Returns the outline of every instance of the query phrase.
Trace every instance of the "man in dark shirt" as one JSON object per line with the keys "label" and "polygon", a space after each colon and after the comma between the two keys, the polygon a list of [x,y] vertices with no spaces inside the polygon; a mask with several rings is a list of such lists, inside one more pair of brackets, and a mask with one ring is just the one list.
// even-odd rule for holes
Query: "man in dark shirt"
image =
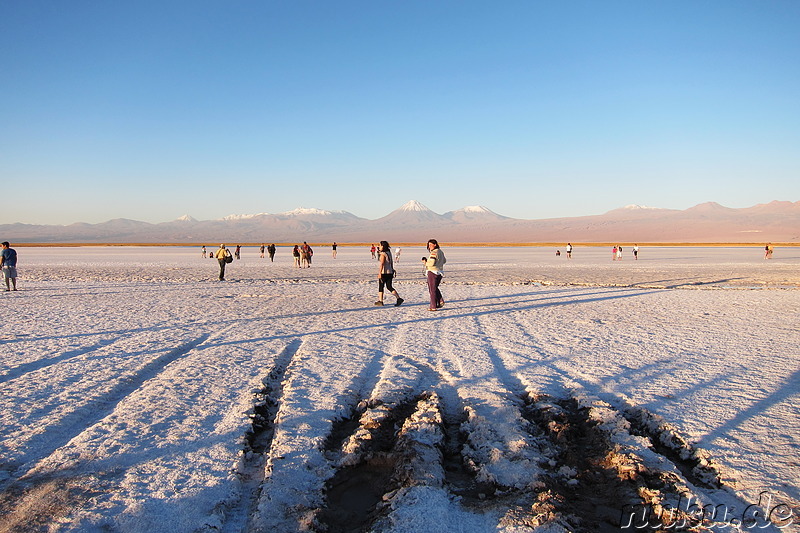
{"label": "man in dark shirt", "polygon": [[16,286],[17,270],[16,272],[17,254],[15,250],[11,248],[9,242],[6,241],[2,243],[2,250],[0,253],[0,267],[2,270],[6,286],[6,291],[17,290]]}

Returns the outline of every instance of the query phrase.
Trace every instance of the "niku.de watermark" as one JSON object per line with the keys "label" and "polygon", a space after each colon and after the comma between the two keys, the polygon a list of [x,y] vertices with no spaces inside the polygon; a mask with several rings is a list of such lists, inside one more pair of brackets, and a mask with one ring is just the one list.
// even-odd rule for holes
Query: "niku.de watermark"
{"label": "niku.de watermark", "polygon": [[768,491],[760,493],[758,503],[749,505],[741,511],[721,504],[717,505],[709,504],[702,506],[697,503],[694,496],[681,494],[675,506],[668,503],[626,505],[621,511],[620,524],[621,529],[643,529],[648,528],[681,529],[699,526],[730,527],[734,530],[757,530],[772,526],[781,529],[800,522],[800,517],[796,516],[792,508],[787,504],[775,501]]}

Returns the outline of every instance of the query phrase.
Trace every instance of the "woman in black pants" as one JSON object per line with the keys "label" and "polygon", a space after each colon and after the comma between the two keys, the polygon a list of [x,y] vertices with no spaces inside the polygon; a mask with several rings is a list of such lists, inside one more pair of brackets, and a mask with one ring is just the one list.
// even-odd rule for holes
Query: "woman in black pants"
{"label": "woman in black pants", "polygon": [[396,297],[395,307],[401,305],[404,300],[398,295],[397,291],[393,288],[392,283],[395,273],[393,265],[392,255],[388,241],[380,241],[379,268],[378,278],[379,282],[379,286],[378,299],[375,303],[376,306],[383,306],[384,287]]}

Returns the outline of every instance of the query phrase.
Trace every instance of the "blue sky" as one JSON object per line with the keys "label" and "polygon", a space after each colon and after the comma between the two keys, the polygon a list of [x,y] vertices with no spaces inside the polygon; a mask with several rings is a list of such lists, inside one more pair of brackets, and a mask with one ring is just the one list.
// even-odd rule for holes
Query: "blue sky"
{"label": "blue sky", "polygon": [[379,218],[413,198],[440,213],[470,205],[484,205],[501,214],[523,219],[596,214],[632,203],[681,210],[709,200],[736,208],[777,200],[800,201],[800,1],[550,1],[214,1],[126,2],[0,1],[0,174],[4,181],[0,222],[50,223],[99,222],[120,217],[161,223],[188,213],[198,219],[308,207],[348,211],[365,218]]}

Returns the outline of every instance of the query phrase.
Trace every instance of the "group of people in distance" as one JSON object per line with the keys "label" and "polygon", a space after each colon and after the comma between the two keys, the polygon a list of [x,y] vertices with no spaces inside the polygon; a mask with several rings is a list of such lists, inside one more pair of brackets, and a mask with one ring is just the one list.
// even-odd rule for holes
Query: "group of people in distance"
{"label": "group of people in distance", "polygon": [[[427,243],[428,255],[421,258],[422,262],[425,268],[430,301],[429,311],[436,311],[444,306],[445,302],[439,287],[443,276],[446,258],[436,239],[430,239]],[[399,258],[399,248],[397,256],[393,257],[390,245],[387,241],[383,240],[378,247],[373,247],[379,263],[378,278],[378,298],[374,305],[379,306],[384,306],[384,293],[389,292],[396,298],[394,306],[400,306],[404,301],[393,286],[393,281],[396,275],[394,264],[395,260]],[[311,267],[312,247],[305,241],[302,245],[295,245],[292,253],[297,267]],[[218,260],[219,266],[219,281],[225,281],[225,266],[233,261],[233,257],[224,244],[220,244],[219,249],[209,256]],[[275,253],[274,249],[275,245],[271,244],[268,248],[271,261]],[[336,258],[337,243],[332,244],[332,257]],[[206,257],[206,250],[204,245],[202,249],[203,257]],[[260,249],[261,258],[264,252],[264,244]],[[237,257],[239,247],[237,246]]]}
{"label": "group of people in distance", "polygon": [[[623,260],[623,247],[620,245],[615,245],[612,249],[612,260]],[[638,245],[634,244],[632,248],[633,255],[635,260],[638,260],[638,255],[639,249]]]}
{"label": "group of people in distance", "polygon": [[[379,253],[381,252],[381,244],[379,244],[377,248],[375,244],[372,244],[370,249],[371,255],[373,259],[380,259]],[[401,252],[401,247],[397,247],[394,252],[394,261],[399,263]],[[382,243],[386,241],[381,241]]]}
{"label": "group of people in distance", "polygon": [[303,245],[295,245],[292,252],[294,260],[294,265],[299,268],[310,268],[312,262],[313,250],[308,243],[304,241]]}

